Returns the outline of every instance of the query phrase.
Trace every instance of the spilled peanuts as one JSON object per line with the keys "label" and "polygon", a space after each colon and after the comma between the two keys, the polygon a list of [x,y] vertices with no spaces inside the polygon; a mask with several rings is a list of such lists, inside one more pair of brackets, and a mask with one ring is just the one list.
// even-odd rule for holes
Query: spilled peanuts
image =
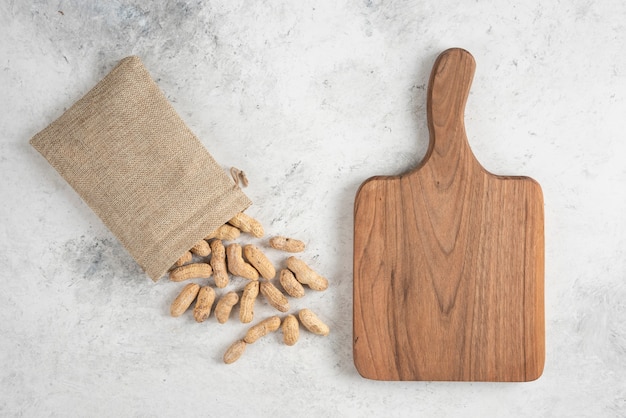
{"label": "spilled peanuts", "polygon": [[320,275],[311,268],[303,261],[293,256],[292,256],[287,259],[287,268],[293,272],[297,280],[301,283],[309,286],[311,289],[321,291],[326,290],[328,286],[328,280],[324,277]]}
{"label": "spilled peanuts", "polygon": [[282,312],[287,312],[289,309],[289,303],[287,299],[284,294],[270,282],[262,282],[260,285],[260,292],[268,301],[273,307]]}
{"label": "spilled peanuts", "polygon": [[215,314],[217,321],[221,324],[225,323],[229,318],[231,312],[233,308],[239,300],[239,295],[235,292],[230,292],[223,296],[219,299],[215,309]]}
{"label": "spilled peanuts", "polygon": [[194,283],[191,283],[186,285],[180,293],[172,303],[170,309],[170,313],[172,317],[177,317],[182,315],[189,307],[193,302],[199,292],[200,286]]}
{"label": "spilled peanuts", "polygon": [[250,328],[245,335],[244,340],[247,344],[251,344],[255,342],[260,338],[272,332],[276,331],[280,327],[281,321],[278,316],[274,316],[264,320]]}
{"label": "spilled peanuts", "polygon": [[212,250],[212,256],[210,262],[213,272],[215,285],[219,288],[223,288],[227,286],[229,282],[229,279],[226,262],[226,255],[225,248],[220,239],[216,239],[211,242],[210,246]]}
{"label": "spilled peanuts", "polygon": [[259,248],[253,245],[249,244],[244,246],[243,251],[246,259],[258,272],[262,277],[268,280],[272,279],[276,276],[276,271],[270,260],[267,257]]}
{"label": "spilled peanuts", "polygon": [[291,346],[295,345],[299,338],[299,324],[297,318],[293,315],[289,314],[283,321],[282,328],[283,337],[283,341],[286,345]]}
{"label": "spilled peanuts", "polygon": [[201,287],[197,295],[196,304],[194,308],[193,313],[194,317],[197,322],[204,322],[210,315],[211,311],[215,298],[215,292],[211,286],[205,286]]}
{"label": "spilled peanuts", "polygon": [[[260,293],[263,297],[259,303],[268,305],[285,314],[282,318],[276,315],[264,319],[249,328],[243,337],[233,342],[222,356],[225,364],[235,363],[243,354],[247,347],[267,335],[281,329],[283,343],[288,346],[294,346],[300,338],[300,325],[314,334],[326,336],[331,330],[311,309],[301,309],[295,314],[289,312],[291,308],[288,297],[302,299],[305,295],[305,286],[320,291],[328,288],[328,280],[310,267],[302,260],[293,256],[283,259],[278,279],[281,289],[272,283],[276,276],[277,271],[269,256],[257,245],[232,242],[225,246],[224,242],[238,239],[242,232],[257,238],[262,238],[265,232],[259,221],[242,212],[195,244],[175,262],[169,274],[170,280],[174,282],[189,280],[211,280],[207,283],[190,283],[185,286],[170,305],[170,316],[177,317],[183,315],[195,301],[193,316],[196,322],[201,323],[209,321],[212,310],[217,322],[222,325],[227,322],[237,304],[240,323],[251,323],[255,316],[255,306]],[[305,245],[303,241],[278,235],[265,242],[271,251],[275,250],[292,253],[304,251]],[[231,275],[250,280],[239,291],[226,288],[242,282],[238,279],[231,282]]]}
{"label": "spilled peanuts", "polygon": [[228,348],[223,357],[224,364],[230,364],[234,362],[239,359],[244,352],[246,347],[246,343],[242,340],[237,340]]}
{"label": "spilled peanuts", "polygon": [[192,253],[190,251],[186,251],[175,263],[175,266],[179,267],[184,265],[192,261],[193,257]]}
{"label": "spilled peanuts", "polygon": [[210,255],[211,253],[211,249],[208,243],[204,240],[201,240],[195,244],[189,251],[192,253],[201,257],[206,257]]}
{"label": "spilled peanuts", "polygon": [[318,318],[316,314],[309,309],[301,309],[298,315],[300,321],[305,328],[311,332],[318,335],[327,336],[330,332],[329,327]]}
{"label": "spilled peanuts", "polygon": [[231,274],[251,280],[258,280],[259,274],[257,270],[250,264],[243,260],[242,253],[242,249],[239,244],[233,243],[228,246],[226,251],[228,270]]}
{"label": "spilled peanuts", "polygon": [[269,243],[272,248],[283,251],[287,252],[296,253],[304,251],[305,246],[304,242],[296,239],[280,236],[275,236],[270,239]]}
{"label": "spilled peanuts", "polygon": [[171,271],[169,275],[170,280],[176,282],[184,281],[189,279],[200,278],[207,278],[211,277],[212,273],[212,269],[210,265],[205,263],[195,263],[191,264],[187,264],[176,268]]}
{"label": "spilled peanuts", "polygon": [[205,236],[205,240],[209,240],[214,238],[220,240],[230,241],[236,239],[240,236],[240,230],[232,225],[224,224],[211,234],[206,237]]}
{"label": "spilled peanuts", "polygon": [[241,231],[252,235],[257,238],[261,238],[264,234],[264,229],[260,222],[246,214],[241,212],[227,222]]}
{"label": "spilled peanuts", "polygon": [[294,275],[291,271],[287,269],[283,269],[280,273],[279,281],[281,285],[287,294],[292,297],[296,298],[300,298],[304,296],[305,292],[303,287],[301,283],[297,281]]}
{"label": "spilled peanuts", "polygon": [[240,321],[243,323],[248,323],[252,321],[254,316],[254,305],[259,292],[259,285],[258,281],[252,281],[245,286],[243,292],[240,303]]}

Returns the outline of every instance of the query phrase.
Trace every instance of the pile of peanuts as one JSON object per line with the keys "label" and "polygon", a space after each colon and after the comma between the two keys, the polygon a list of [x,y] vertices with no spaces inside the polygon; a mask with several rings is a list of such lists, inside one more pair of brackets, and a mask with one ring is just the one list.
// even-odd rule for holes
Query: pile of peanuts
{"label": "pile of peanuts", "polygon": [[[264,228],[257,220],[242,212],[196,244],[178,260],[169,274],[170,281],[179,282],[191,279],[206,279],[213,277],[216,288],[224,288],[229,284],[230,278],[229,274],[250,280],[245,286],[240,297],[238,292],[231,291],[223,295],[217,302],[214,310],[217,321],[222,324],[227,321],[234,306],[239,302],[239,320],[243,323],[251,323],[254,317],[254,305],[259,293],[264,296],[270,305],[279,311],[285,313],[289,311],[289,301],[283,292],[270,281],[276,277],[276,269],[261,249],[254,245],[248,244],[243,247],[237,243],[231,243],[225,246],[223,242],[237,239],[243,231],[259,239],[264,236]],[[223,359],[226,364],[232,363],[241,357],[247,345],[272,332],[282,329],[284,344],[291,346],[299,340],[299,322],[312,333],[324,336],[329,335],[330,329],[311,309],[301,309],[296,316],[289,313],[283,320],[277,315],[263,320],[250,328],[243,339],[237,340],[226,350]],[[293,298],[302,298],[305,294],[304,285],[316,291],[327,290],[328,280],[313,270],[302,260],[291,255],[286,261],[286,267],[280,271],[279,282],[285,293]],[[209,285],[201,286],[194,282],[186,285],[171,304],[170,312],[173,317],[179,317],[187,311],[195,300],[193,315],[197,322],[204,322],[210,316],[216,297],[215,289]],[[291,253],[304,252],[305,244],[297,239],[275,236],[268,241],[271,248]],[[194,255],[201,257],[210,257],[209,262],[192,262]]]}

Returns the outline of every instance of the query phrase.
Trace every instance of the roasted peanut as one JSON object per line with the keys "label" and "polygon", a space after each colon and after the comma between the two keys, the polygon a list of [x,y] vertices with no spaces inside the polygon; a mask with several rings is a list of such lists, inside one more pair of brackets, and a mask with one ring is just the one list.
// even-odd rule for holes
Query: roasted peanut
{"label": "roasted peanut", "polygon": [[279,280],[282,286],[286,293],[295,298],[299,298],[303,297],[305,293],[303,287],[301,283],[297,281],[294,275],[290,270],[286,269],[281,269],[280,276]]}
{"label": "roasted peanut", "polygon": [[299,337],[299,326],[298,321],[294,315],[288,315],[283,321],[282,326],[283,338],[283,342],[287,345],[292,346],[298,341]]}
{"label": "roasted peanut", "polygon": [[327,336],[330,331],[328,326],[319,319],[315,313],[308,309],[303,309],[299,311],[298,316],[302,325],[306,328],[311,332],[318,335]]}
{"label": "roasted peanut", "polygon": [[241,299],[239,315],[241,323],[248,323],[252,321],[254,314],[254,304],[259,292],[259,285],[258,281],[254,281],[247,284],[244,289]]}
{"label": "roasted peanut", "polygon": [[251,244],[244,246],[243,251],[245,257],[250,264],[259,272],[262,277],[269,280],[275,277],[276,271],[270,260],[266,256],[259,248]]}
{"label": "roasted peanut", "polygon": [[205,240],[213,239],[213,238],[221,240],[234,240],[240,236],[240,230],[233,226],[227,224],[223,224],[225,225],[220,226],[217,230],[205,237]]}
{"label": "roasted peanut", "polygon": [[280,327],[281,321],[277,315],[272,317],[268,318],[253,326],[248,330],[243,340],[248,344],[252,344],[260,338],[270,333],[276,331]]}
{"label": "roasted peanut", "polygon": [[224,363],[229,364],[234,362],[239,359],[244,352],[247,344],[242,340],[238,340],[231,345],[226,351],[223,357]]}
{"label": "roasted peanut", "polygon": [[189,307],[196,297],[200,288],[199,284],[191,283],[186,285],[180,293],[171,304],[170,311],[172,317],[177,317],[183,314]]}
{"label": "roasted peanut", "polygon": [[201,287],[197,295],[196,303],[193,312],[194,317],[196,321],[200,323],[205,321],[210,315],[211,309],[215,299],[215,292],[211,286],[205,286]]}
{"label": "roasted peanut", "polygon": [[225,323],[228,319],[232,310],[233,306],[239,301],[239,296],[234,292],[229,292],[218,300],[217,304],[215,308],[215,316],[218,322],[221,324]]}
{"label": "roasted peanut", "polygon": [[194,263],[192,264],[187,264],[176,268],[170,272],[169,277],[171,281],[178,282],[194,278],[209,278],[212,274],[212,269],[210,265],[206,263]]}
{"label": "roasted peanut", "polygon": [[190,251],[186,251],[175,263],[176,266],[178,267],[182,266],[187,263],[191,262],[193,257],[192,258],[192,254]]}
{"label": "roasted peanut", "polygon": [[223,245],[221,240],[217,239],[211,242],[210,246],[212,250],[212,256],[210,260],[210,264],[212,267],[214,278],[215,283],[218,288],[223,288],[227,286],[229,282],[229,277],[226,265],[226,258],[225,249]]}
{"label": "roasted peanut", "polygon": [[278,288],[275,287],[272,283],[268,282],[262,282],[260,285],[260,291],[265,297],[272,306],[278,310],[282,312],[287,312],[289,309],[289,303],[287,299]]}
{"label": "roasted peanut", "polygon": [[328,289],[328,280],[313,270],[303,261],[293,256],[292,256],[287,259],[287,267],[294,273],[296,278],[300,283],[308,285],[312,289],[320,291]]}
{"label": "roasted peanut", "polygon": [[243,232],[249,233],[258,238],[262,237],[264,235],[264,231],[263,227],[260,222],[246,214],[242,212],[240,212],[227,222],[236,227]]}
{"label": "roasted peanut", "polygon": [[243,260],[242,253],[242,247],[238,244],[234,243],[227,246],[227,259],[228,269],[232,275],[243,277],[250,280],[258,280],[259,276],[258,271],[254,267]]}
{"label": "roasted peanut", "polygon": [[295,253],[304,251],[305,247],[304,242],[296,239],[279,236],[275,236],[269,240],[269,243],[272,248],[283,251]]}
{"label": "roasted peanut", "polygon": [[189,250],[194,254],[203,257],[209,256],[211,253],[211,249],[208,243],[207,243],[204,239],[199,241]]}

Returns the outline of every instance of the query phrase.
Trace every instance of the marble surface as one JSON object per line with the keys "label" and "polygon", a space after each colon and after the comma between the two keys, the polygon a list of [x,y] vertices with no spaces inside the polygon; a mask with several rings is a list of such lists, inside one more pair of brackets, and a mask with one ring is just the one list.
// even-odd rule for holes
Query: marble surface
{"label": "marble surface", "polygon": [[[626,3],[614,0],[532,1],[503,3],[439,1],[280,1],[112,2],[3,0],[0,4],[0,192],[0,264],[0,416],[398,416],[547,416],[614,417],[626,415]],[[540,181],[545,195],[546,273],[546,368],[538,382],[519,384],[371,381],[360,378],[352,363],[352,205],[358,185],[371,175],[401,173],[415,166],[424,155],[428,140],[425,117],[426,84],[434,59],[444,48],[462,46],[476,56],[477,72],[466,110],[468,137],[478,159],[490,172],[528,175]],[[220,327],[214,320],[198,326],[191,317],[169,318],[168,305],[180,287],[164,280],[155,284],[147,278],[95,215],[27,142],[110,70],[120,58],[138,54],[183,119],[224,167],[235,166],[245,170],[250,180],[251,213],[264,222],[268,231],[302,237],[309,246],[304,258],[331,280],[330,290],[291,303],[293,310],[310,305],[333,329],[326,339],[303,333],[296,347],[284,347],[278,335],[256,342],[234,366],[221,365],[222,351],[247,328],[235,321]],[[271,308],[260,305],[258,316],[270,315]]]}

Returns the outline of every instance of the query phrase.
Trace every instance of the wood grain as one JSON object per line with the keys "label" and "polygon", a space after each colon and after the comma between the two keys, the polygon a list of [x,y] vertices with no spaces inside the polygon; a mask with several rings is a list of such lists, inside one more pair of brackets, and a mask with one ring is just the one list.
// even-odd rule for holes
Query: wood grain
{"label": "wood grain", "polygon": [[475,68],[473,56],[461,49],[451,49],[442,53],[435,62],[430,79],[427,104],[430,146],[422,164],[412,171],[399,176],[370,178],[360,187],[355,201],[354,250],[354,362],[360,374],[368,378],[382,380],[519,381],[534,380],[541,375],[544,363],[544,308],[543,291],[544,269],[543,199],[540,185],[530,178],[496,176],[486,171],[473,156],[466,137],[463,114]]}

